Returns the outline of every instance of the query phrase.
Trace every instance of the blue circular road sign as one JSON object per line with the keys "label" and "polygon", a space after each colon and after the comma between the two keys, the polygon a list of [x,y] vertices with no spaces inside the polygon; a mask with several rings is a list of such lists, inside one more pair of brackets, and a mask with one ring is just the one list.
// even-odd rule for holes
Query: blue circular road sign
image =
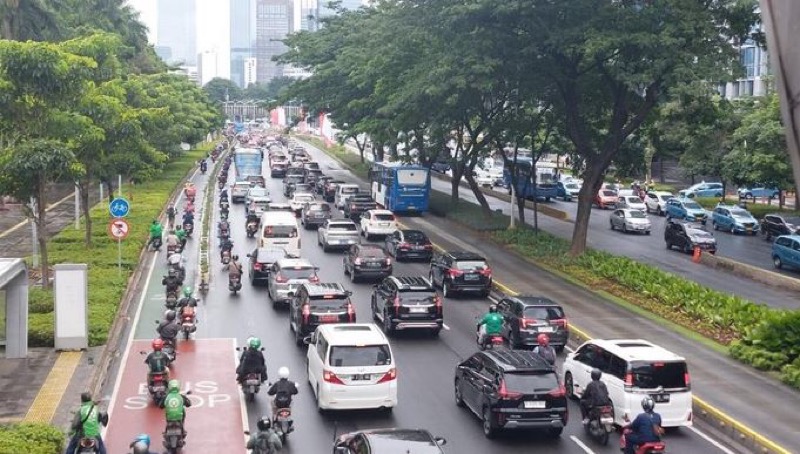
{"label": "blue circular road sign", "polygon": [[116,198],[110,202],[109,207],[109,211],[112,217],[116,217],[118,218],[127,216],[129,212],[130,208],[130,203],[124,198]]}

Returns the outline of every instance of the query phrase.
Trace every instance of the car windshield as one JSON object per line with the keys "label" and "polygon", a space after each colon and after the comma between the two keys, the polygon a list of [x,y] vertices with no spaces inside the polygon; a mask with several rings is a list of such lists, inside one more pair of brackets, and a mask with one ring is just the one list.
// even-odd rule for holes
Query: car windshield
{"label": "car windshield", "polygon": [[325,204],[311,204],[313,205],[309,205],[309,210],[312,211],[330,211],[331,209],[329,205]]}
{"label": "car windshield", "polygon": [[431,290],[427,291],[413,290],[400,291],[400,292],[403,301],[408,302],[414,302],[429,303],[433,301],[436,296],[435,292]]}
{"label": "car windshield", "polygon": [[688,375],[686,363],[682,361],[668,362],[634,361],[631,364],[631,371],[633,375],[633,386],[648,389],[662,387],[666,389],[687,388],[686,380]]}
{"label": "car windshield", "polygon": [[564,185],[566,187],[564,188],[573,189],[580,189],[578,185],[574,183],[568,183]]}
{"label": "car windshield", "polygon": [[360,250],[359,256],[366,257],[383,257],[386,255],[383,249],[379,247],[362,247]]}
{"label": "car windshield", "polygon": [[745,210],[730,210],[732,216],[738,218],[752,218],[751,214]]}
{"label": "car windshield", "polygon": [[310,194],[302,193],[298,194],[297,193],[294,197],[295,201],[309,201],[314,200],[314,196]]}
{"label": "car windshield", "polygon": [[640,218],[638,219],[646,218],[646,215],[643,211],[639,210],[631,210],[628,214],[629,219],[630,218]]}
{"label": "car windshield", "polygon": [[336,224],[331,224],[330,223],[329,228],[333,229],[338,230],[357,231],[357,227],[355,224],[347,223],[334,223]]}
{"label": "car windshield", "polygon": [[630,196],[626,197],[626,202],[629,203],[634,204],[638,204],[642,203],[642,201],[639,197],[633,196]]}
{"label": "car windshield", "polygon": [[305,266],[294,266],[292,267],[285,267],[280,269],[280,274],[289,279],[307,279],[311,277],[316,273],[313,267]]}
{"label": "car windshield", "polygon": [[600,192],[603,194],[601,195],[608,197],[612,197],[616,195],[616,194],[614,191],[610,190],[604,190]]}
{"label": "car windshield", "polygon": [[504,377],[506,389],[510,392],[514,392],[530,394],[558,389],[559,385],[555,372],[547,372],[545,373],[506,373]]}
{"label": "car windshield", "polygon": [[674,196],[672,195],[660,195],[659,197],[662,201],[666,201],[674,198]]}
{"label": "car windshield", "polygon": [[273,226],[269,225],[264,227],[263,237],[270,238],[291,238],[297,236],[297,230],[294,226],[277,225]]}
{"label": "car windshield", "polygon": [[287,175],[285,182],[288,183],[295,183],[303,181],[303,176],[301,175],[289,175],[288,177]]}
{"label": "car windshield", "polygon": [[250,190],[250,196],[253,197],[265,197],[269,195],[269,191],[263,188],[255,188]]}
{"label": "car windshield", "polygon": [[344,194],[352,194],[357,193],[359,192],[359,188],[355,187],[341,187],[341,192]]}
{"label": "car windshield", "polygon": [[392,362],[391,354],[388,345],[369,345],[365,346],[331,346],[329,357],[329,364],[334,367],[360,367],[390,365]]}
{"label": "car windshield", "polygon": [[309,306],[312,311],[330,311],[334,310],[347,309],[350,302],[348,298],[340,295],[325,295],[321,298],[317,298],[309,299]]}
{"label": "car windshield", "polygon": [[687,234],[693,237],[704,238],[711,238],[713,237],[710,233],[703,230],[695,229],[687,229]]}
{"label": "car windshield", "polygon": [[526,319],[548,320],[564,319],[564,313],[561,308],[556,306],[546,307],[529,306],[524,308],[523,314]]}
{"label": "car windshield", "polygon": [[457,261],[455,265],[458,270],[466,270],[470,271],[475,270],[479,270],[487,268],[487,264],[483,261],[470,261],[467,260],[463,261]]}
{"label": "car windshield", "polygon": [[393,214],[375,214],[375,219],[379,221],[394,221],[395,219]]}
{"label": "car windshield", "polygon": [[415,231],[406,231],[404,234],[405,240],[409,242],[425,242],[427,241],[427,237],[421,232]]}
{"label": "car windshield", "polygon": [[698,204],[694,202],[684,202],[684,206],[686,209],[697,210],[703,210],[703,208]]}

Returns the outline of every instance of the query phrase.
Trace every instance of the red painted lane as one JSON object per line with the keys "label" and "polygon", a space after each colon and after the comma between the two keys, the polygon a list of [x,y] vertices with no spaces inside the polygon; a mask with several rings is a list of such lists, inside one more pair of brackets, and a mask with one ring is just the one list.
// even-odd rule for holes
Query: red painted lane
{"label": "red painted lane", "polygon": [[[199,339],[178,342],[178,357],[171,370],[171,377],[181,381],[182,390],[191,389],[192,407],[187,409],[186,428],[188,435],[182,453],[246,453],[243,433],[242,408],[239,390],[235,380],[234,339]],[[110,405],[110,420],[104,438],[109,453],[128,453],[131,440],[140,433],[148,433],[152,440],[151,450],[160,452],[162,445],[162,434],[165,424],[164,411],[156,407],[149,398],[146,383],[147,367],[139,351],[150,351],[150,340],[134,340],[131,345]]]}

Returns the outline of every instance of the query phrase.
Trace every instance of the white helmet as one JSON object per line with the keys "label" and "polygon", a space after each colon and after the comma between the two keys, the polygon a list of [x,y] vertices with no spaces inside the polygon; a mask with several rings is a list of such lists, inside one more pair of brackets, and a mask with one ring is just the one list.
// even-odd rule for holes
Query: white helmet
{"label": "white helmet", "polygon": [[278,375],[280,379],[288,379],[290,372],[288,368],[286,367],[280,367],[278,371]]}

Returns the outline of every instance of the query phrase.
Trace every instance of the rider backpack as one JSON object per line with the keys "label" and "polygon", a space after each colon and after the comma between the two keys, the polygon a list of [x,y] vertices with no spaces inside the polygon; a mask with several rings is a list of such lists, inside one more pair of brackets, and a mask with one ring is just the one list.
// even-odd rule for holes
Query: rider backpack
{"label": "rider backpack", "polygon": [[151,357],[149,365],[151,369],[151,372],[156,373],[160,373],[165,371],[167,366],[167,360],[166,356],[163,352],[159,352]]}
{"label": "rider backpack", "polygon": [[267,454],[271,453],[270,445],[269,440],[270,434],[267,432],[260,432],[257,436],[255,445],[256,449],[255,452],[262,454]]}

